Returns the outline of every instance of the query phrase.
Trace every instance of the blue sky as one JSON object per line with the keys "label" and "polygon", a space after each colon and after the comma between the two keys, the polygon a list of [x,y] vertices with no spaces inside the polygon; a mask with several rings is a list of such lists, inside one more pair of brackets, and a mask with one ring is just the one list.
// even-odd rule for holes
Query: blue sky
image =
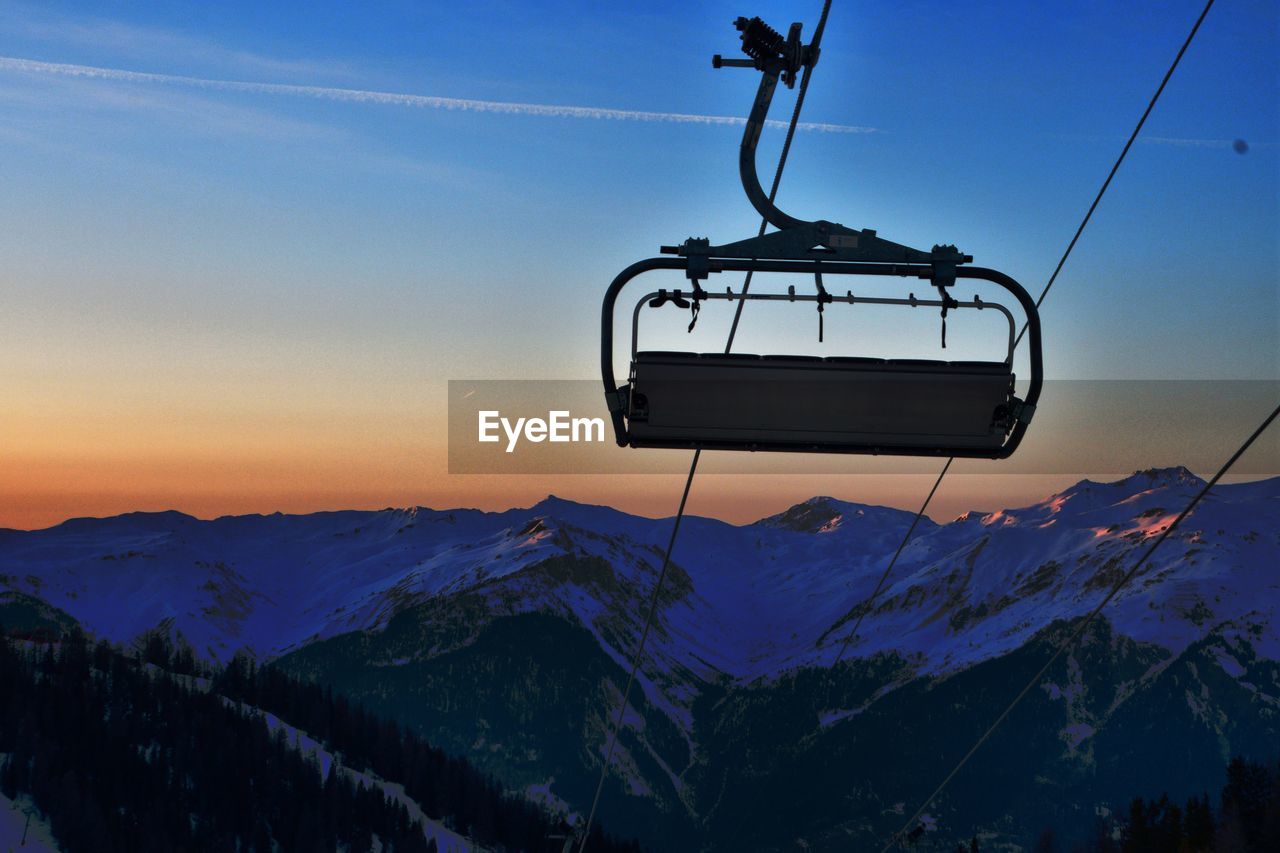
{"label": "blue sky", "polygon": [[[590,377],[595,370],[599,295],[618,268],[692,234],[724,242],[753,234],[758,223],[736,180],[737,127],[703,123],[551,117],[227,88],[203,81],[235,81],[523,103],[722,116],[744,116],[756,86],[755,72],[710,69],[709,55],[736,51],[733,17],[758,13],[779,28],[800,19],[811,32],[820,3],[539,3],[191,4],[117,2],[0,4],[0,58],[193,78],[191,82],[53,73],[48,67],[0,60],[0,256],[4,256],[0,377],[42,415],[4,428],[32,480],[55,424],[77,423],[58,464],[142,454],[136,412],[152,411],[148,424],[184,423],[162,446],[179,455],[184,441],[261,450],[305,436],[315,454],[338,453],[347,434],[381,435],[396,453],[424,454],[396,424],[431,432],[450,377]],[[949,241],[1038,291],[1202,5],[1198,3],[835,3],[804,119],[873,130],[798,135],[779,202],[802,218],[827,218],[923,248]],[[1065,378],[1280,378],[1280,110],[1276,4],[1225,0],[1214,8],[1044,307],[1048,374]],[[742,346],[775,352],[779,334],[812,332],[812,320],[759,318]],[[896,327],[861,329],[859,347],[898,345]],[[761,149],[768,174],[782,134],[769,132]],[[343,426],[319,439],[307,423]],[[790,93],[781,94],[774,114],[789,115]]]}

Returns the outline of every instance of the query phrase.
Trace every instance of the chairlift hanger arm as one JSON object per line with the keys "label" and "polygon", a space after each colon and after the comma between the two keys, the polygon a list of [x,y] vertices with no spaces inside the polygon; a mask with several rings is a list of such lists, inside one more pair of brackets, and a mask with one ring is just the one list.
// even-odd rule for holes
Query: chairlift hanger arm
{"label": "chairlift hanger arm", "polygon": [[740,175],[748,198],[764,219],[781,230],[812,224],[792,217],[781,211],[770,199],[760,183],[756,166],[756,149],[780,77],[788,88],[794,87],[796,75],[803,67],[816,65],[818,50],[800,43],[801,24],[793,22],[785,39],[758,17],[748,19],[739,17],[734,24],[741,33],[742,49],[751,60],[726,61],[718,55],[713,57],[713,67],[752,67],[762,72],[757,94],[745,126],[740,152]]}
{"label": "chairlift hanger arm", "polygon": [[[756,165],[756,149],[780,78],[787,87],[793,87],[798,71],[816,64],[819,53],[815,46],[800,43],[801,24],[793,24],[785,38],[758,18],[740,18],[734,23],[741,33],[742,49],[751,59],[729,60],[717,55],[713,59],[713,67],[751,67],[763,72],[740,146],[740,175],[745,193],[762,218],[779,230],[770,234],[713,247],[708,240],[691,238],[681,245],[663,247],[663,252],[694,258],[766,258],[791,260],[816,259],[878,263],[909,263],[937,265],[939,275],[935,277],[943,287],[954,283],[953,267],[973,260],[953,246],[937,245],[929,253],[881,238],[872,229],[855,230],[826,220],[808,221],[793,217],[780,210],[761,186]],[[694,259],[688,271],[695,281],[702,277],[699,261]]]}

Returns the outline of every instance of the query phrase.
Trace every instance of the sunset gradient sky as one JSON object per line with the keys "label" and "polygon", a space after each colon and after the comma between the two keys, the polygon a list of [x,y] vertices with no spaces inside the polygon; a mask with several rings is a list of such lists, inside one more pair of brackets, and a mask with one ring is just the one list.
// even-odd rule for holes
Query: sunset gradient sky
{"label": "sunset gradient sky", "polygon": [[[738,127],[709,120],[618,117],[607,109],[717,117],[745,115],[757,80],[753,72],[711,70],[709,55],[737,49],[731,22],[740,13],[813,26],[820,2],[479,3],[0,3],[0,390],[0,527],[42,527],[72,516],[174,508],[200,515],[409,505],[506,507],[554,494],[656,515],[674,511],[679,476],[470,476],[445,473],[445,393],[449,378],[592,378],[597,361],[599,296],[617,270],[691,234],[721,242],[753,235],[758,223],[737,182]],[[1113,3],[869,3],[836,1],[803,117],[841,127],[798,134],[779,200],[793,214],[839,221],[915,246],[950,241],[1038,292],[1201,6],[1201,1]],[[1232,0],[1214,7],[1044,308],[1047,370],[1052,378],[1280,380],[1280,38],[1274,1]],[[895,476],[857,459],[835,460],[829,473],[710,476],[696,485],[690,511],[746,521],[815,494],[915,508],[938,464]],[[1085,454],[1076,473],[999,475],[999,463],[960,462],[934,507],[938,516],[1019,503],[1096,471]],[[739,348],[775,352],[787,334],[812,336],[812,319],[748,315]],[[1177,422],[1163,424],[1132,468],[1180,463]],[[1264,413],[1226,412],[1217,457],[1225,458]],[[903,345],[902,329],[881,324],[855,329],[859,353]],[[555,111],[397,98],[393,94],[595,109]],[[772,163],[783,134],[769,131],[761,162]],[[789,116],[791,93],[782,93],[775,117]],[[759,472],[758,457],[732,463]],[[937,346],[931,324],[920,346]],[[705,334],[724,334],[708,316]]]}

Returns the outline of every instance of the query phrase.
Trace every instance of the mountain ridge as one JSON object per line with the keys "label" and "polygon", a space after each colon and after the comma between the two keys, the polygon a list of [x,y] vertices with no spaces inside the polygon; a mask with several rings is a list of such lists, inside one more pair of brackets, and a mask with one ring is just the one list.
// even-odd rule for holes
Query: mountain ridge
{"label": "mountain ridge", "polygon": [[[196,651],[218,659],[242,647],[268,659],[306,641],[347,629],[375,629],[393,609],[422,596],[452,594],[511,574],[552,553],[594,554],[605,559],[628,549],[633,570],[642,562],[652,572],[665,542],[669,520],[636,517],[612,508],[549,497],[528,507],[499,511],[425,508],[234,516],[203,520],[173,511],[70,520],[40,531],[11,531],[0,540],[0,586],[41,597],[48,593],[63,599],[49,601],[116,640],[127,640],[168,617],[197,641],[196,622],[222,623]],[[715,596],[719,608],[779,603],[798,583],[807,597],[838,594],[848,605],[822,628],[830,629],[864,598],[872,574],[894,551],[914,513],[817,496],[743,526],[691,515],[672,561],[694,567],[699,589]],[[1043,542],[1058,539],[1060,553],[1099,552],[1101,544],[1132,544],[1160,531],[1180,507],[1181,494],[1161,494],[1204,484],[1184,468],[1143,470],[1112,484],[1085,480],[1029,506],[985,512],[970,511],[943,525],[923,518],[880,599],[906,607],[912,580],[940,583],[939,573],[978,558],[994,533],[1014,571],[1007,577],[1013,590],[1031,594],[1056,580],[1044,560],[1031,567],[1012,550],[1044,551]],[[131,585],[136,620],[105,619],[84,604],[94,580]],[[1240,499],[1266,506],[1280,496],[1280,477],[1219,487],[1192,520],[1214,514],[1213,507]],[[148,607],[147,586],[190,579],[193,568],[202,581],[184,592],[192,609]],[[274,637],[249,630],[253,610],[265,605],[293,628]],[[340,586],[335,596],[312,595],[308,606],[297,607],[309,587]],[[743,584],[774,589],[746,599],[732,588]],[[265,556],[257,561],[235,545],[249,538]],[[145,581],[120,566],[147,564]],[[836,571],[848,582],[833,586],[821,577]],[[1093,589],[1105,579],[1095,574],[1077,585]],[[1114,571],[1125,547],[1102,562]],[[776,564],[784,551],[789,565],[779,570]]]}
{"label": "mountain ridge", "polygon": [[[589,791],[660,569],[672,522],[551,497],[531,506],[501,511],[412,509],[198,519],[170,514],[141,514],[0,537],[0,589],[49,603],[111,640],[124,641],[156,626],[187,638],[204,657],[223,660],[240,649],[356,695],[500,774],[512,785],[580,808]],[[729,845],[733,819],[751,811],[749,791],[768,782],[763,763],[741,779],[722,758],[746,742],[767,762],[826,779],[821,758],[830,752],[865,762],[868,739],[920,738],[920,762],[936,761],[942,746],[918,715],[938,702],[979,719],[1047,642],[1092,609],[1205,482],[1182,468],[1142,471],[1109,484],[1084,481],[1024,507],[967,513],[946,524],[922,521],[876,602],[865,602],[915,514],[818,496],[746,525],[686,516],[628,709],[610,781],[608,826],[642,836],[700,828]],[[1264,743],[1280,707],[1280,621],[1280,478],[1216,487],[1104,613],[1085,648],[1048,676],[1035,701],[1051,720],[1026,734],[1054,753],[1043,760],[1083,785],[1109,766],[1095,758],[1100,745],[1131,751],[1112,732],[1142,731],[1154,695],[1174,704],[1172,728],[1190,744],[1176,761],[1213,763],[1222,745]],[[876,784],[906,801],[914,781],[887,770]],[[844,795],[872,810],[894,806],[861,789]],[[845,832],[812,810],[814,833]],[[955,794],[952,819],[968,800]],[[1011,757],[1012,766],[1050,771]]]}

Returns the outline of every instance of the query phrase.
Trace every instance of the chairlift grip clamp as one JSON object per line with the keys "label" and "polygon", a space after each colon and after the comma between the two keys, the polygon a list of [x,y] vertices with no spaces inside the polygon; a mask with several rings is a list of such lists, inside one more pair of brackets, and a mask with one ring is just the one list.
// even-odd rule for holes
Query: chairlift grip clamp
{"label": "chairlift grip clamp", "polygon": [[625,384],[613,390],[606,392],[605,397],[609,412],[614,413],[621,413],[627,411],[629,407],[630,388],[630,384]]}
{"label": "chairlift grip clamp", "polygon": [[685,275],[694,285],[694,298],[699,299],[702,295],[702,289],[699,282],[708,278],[709,274],[714,271],[711,260],[710,243],[709,238],[694,238],[690,237],[679,247],[663,247],[664,251],[668,248],[675,248],[675,253],[686,257]]}
{"label": "chairlift grip clamp", "polygon": [[952,287],[955,283],[957,265],[972,262],[972,256],[961,253],[955,245],[936,245],[931,249],[930,277],[934,286],[942,292],[942,288]]}

